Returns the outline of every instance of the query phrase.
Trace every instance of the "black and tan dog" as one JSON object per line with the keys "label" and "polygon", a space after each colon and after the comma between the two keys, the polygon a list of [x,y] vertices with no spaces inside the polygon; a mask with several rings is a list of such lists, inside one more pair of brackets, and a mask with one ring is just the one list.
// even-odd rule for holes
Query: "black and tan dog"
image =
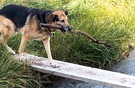
{"label": "black and tan dog", "polygon": [[68,19],[66,15],[67,15],[67,11],[58,11],[46,10],[42,10],[33,8],[23,7],[25,6],[13,5],[9,5],[4,7],[0,10],[0,26],[1,38],[1,42],[7,49],[10,53],[15,54],[15,53],[7,44],[8,39],[13,36],[14,33],[16,32],[20,32],[22,35],[21,43],[19,49],[19,53],[20,59],[25,59],[24,54],[24,52],[25,46],[28,40],[36,39],[41,40],[42,40],[47,53],[47,55],[53,67],[58,67],[54,62],[52,58],[51,52],[50,49],[50,36],[52,32],[56,31],[56,29],[52,29],[43,27],[40,26],[40,23],[52,24],[59,25],[63,27],[63,29],[61,29],[62,33],[64,33],[68,30],[71,30],[70,26],[67,21]]}

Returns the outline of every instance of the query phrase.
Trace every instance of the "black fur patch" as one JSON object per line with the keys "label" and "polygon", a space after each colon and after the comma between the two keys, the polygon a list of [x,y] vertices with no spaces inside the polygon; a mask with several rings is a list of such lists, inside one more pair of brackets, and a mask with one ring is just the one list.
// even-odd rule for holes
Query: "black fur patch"
{"label": "black fur patch", "polygon": [[36,15],[39,21],[39,22],[43,23],[47,23],[45,17],[46,19],[46,15],[48,15],[48,13],[54,12],[50,10],[43,10],[32,8],[30,8],[18,5],[8,5],[4,7],[0,10],[0,15],[2,15],[14,22],[15,25],[17,29],[23,27],[25,25],[27,17],[31,14],[32,14]]}
{"label": "black fur patch", "polygon": [[29,8],[21,6],[11,5],[10,5],[3,7],[0,11],[0,15],[2,15],[6,17],[15,23],[16,27],[19,28],[23,27],[29,14],[28,13]]}

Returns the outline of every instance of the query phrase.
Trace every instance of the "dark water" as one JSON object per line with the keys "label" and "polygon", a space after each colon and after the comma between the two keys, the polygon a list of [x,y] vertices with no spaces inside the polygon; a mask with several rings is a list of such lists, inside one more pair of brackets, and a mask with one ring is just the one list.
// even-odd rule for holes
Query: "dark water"
{"label": "dark water", "polygon": [[[60,80],[55,81],[50,83],[48,83],[43,87],[48,88],[112,88],[106,85],[102,86],[94,83],[89,83],[75,80],[68,79],[62,78],[60,76]],[[58,79],[59,79],[59,78],[58,77]]]}

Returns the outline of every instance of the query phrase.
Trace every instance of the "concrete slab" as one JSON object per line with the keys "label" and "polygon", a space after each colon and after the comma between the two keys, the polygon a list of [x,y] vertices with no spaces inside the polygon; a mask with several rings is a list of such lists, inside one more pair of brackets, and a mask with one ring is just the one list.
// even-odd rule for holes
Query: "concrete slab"
{"label": "concrete slab", "polygon": [[[120,73],[108,71],[107,70],[103,70],[95,68],[84,66],[79,65],[65,62],[56,60],[54,61],[60,65],[60,68],[54,68],[50,66],[49,61],[47,58],[39,57],[33,55],[27,54],[24,55],[29,59],[27,59],[29,63],[31,61],[35,64],[31,64],[31,67],[36,70],[44,73],[48,73],[50,74],[59,76],[72,79],[88,82],[94,82],[94,83],[102,85],[107,85],[111,87],[109,88],[135,88],[135,76],[128,75]],[[36,64],[34,63],[35,61],[38,62],[38,61],[42,63],[39,64]],[[14,58],[18,59],[18,55],[15,55]]]}

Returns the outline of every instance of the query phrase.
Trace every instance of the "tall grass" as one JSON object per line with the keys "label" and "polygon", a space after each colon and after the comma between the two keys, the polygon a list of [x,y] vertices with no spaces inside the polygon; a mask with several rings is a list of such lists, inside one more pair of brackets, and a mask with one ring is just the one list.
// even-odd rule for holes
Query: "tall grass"
{"label": "tall grass", "polygon": [[8,53],[7,52],[5,48],[1,45],[0,46],[0,50],[1,48],[0,55],[0,88],[28,88],[26,87],[33,88],[38,88],[36,87],[40,88],[41,85],[40,85],[38,81],[40,79],[34,76],[33,75],[34,70],[33,72],[27,65],[23,64],[18,64],[20,63],[15,62],[11,55]]}
{"label": "tall grass", "polygon": [[[97,39],[110,43],[112,47],[110,48],[109,48],[105,46],[96,44],[91,42],[84,37],[73,34],[68,33],[65,35],[61,34],[59,30],[56,32],[54,37],[51,40],[51,49],[53,57],[54,58],[59,60],[66,61],[79,64],[96,67],[100,68],[104,68],[115,63],[119,61],[122,56],[124,52],[128,50],[128,46],[129,42],[134,41],[135,27],[134,23],[135,19],[135,15],[134,13],[135,9],[134,7],[135,1],[133,0],[35,0],[37,1],[29,0],[3,0],[0,4],[1,9],[4,5],[11,4],[16,4],[43,9],[62,10],[66,10],[70,13],[68,14],[69,22],[73,28],[84,31],[90,34]],[[37,55],[46,57],[45,51],[42,42],[36,41],[31,41],[27,44],[26,51],[26,52]],[[8,43],[10,46],[16,50],[18,50],[19,45],[21,36],[17,35],[18,36],[12,37]]]}

